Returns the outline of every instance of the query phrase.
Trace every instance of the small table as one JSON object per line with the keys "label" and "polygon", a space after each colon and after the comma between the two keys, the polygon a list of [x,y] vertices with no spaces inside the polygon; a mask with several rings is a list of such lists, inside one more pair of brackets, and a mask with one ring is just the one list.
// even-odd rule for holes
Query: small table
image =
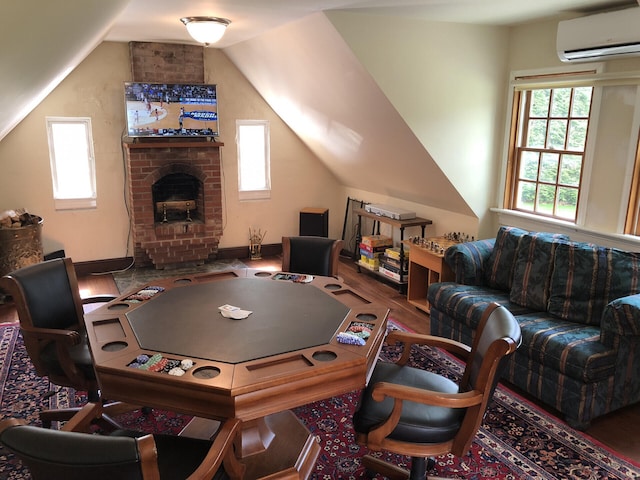
{"label": "small table", "polygon": [[[454,274],[444,260],[444,254],[439,250],[434,250],[407,240],[403,243],[410,248],[408,278],[407,298],[408,302],[426,313],[430,313],[430,307],[427,297],[427,292],[428,288],[432,283],[454,281]],[[433,242],[445,249],[453,243],[442,237],[425,238],[426,242]]]}
{"label": "small table", "polygon": [[[85,321],[99,385],[105,397],[134,404],[175,411],[209,419],[240,418],[243,422],[240,457],[247,468],[246,478],[307,478],[313,469],[320,447],[315,439],[289,409],[365,387],[385,338],[388,309],[361,295],[332,277],[316,277],[308,284],[283,280],[288,274],[243,269],[155,281],[152,286],[162,288],[155,293],[150,286],[138,288],[86,315]],[[171,360],[190,359],[195,363],[182,377],[130,367],[140,354],[159,354]],[[338,343],[338,333],[364,326],[372,331],[364,346]],[[254,312],[245,319],[235,320],[223,317],[217,309],[223,304],[231,304]]]}

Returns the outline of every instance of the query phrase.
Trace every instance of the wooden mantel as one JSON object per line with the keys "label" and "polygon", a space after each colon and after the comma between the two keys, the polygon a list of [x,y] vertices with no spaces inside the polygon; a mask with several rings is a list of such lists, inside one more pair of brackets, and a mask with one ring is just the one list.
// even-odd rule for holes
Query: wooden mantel
{"label": "wooden mantel", "polygon": [[174,142],[168,141],[150,141],[128,142],[124,142],[124,146],[129,149],[144,148],[216,148],[223,147],[225,143],[208,141],[195,141],[183,140]]}

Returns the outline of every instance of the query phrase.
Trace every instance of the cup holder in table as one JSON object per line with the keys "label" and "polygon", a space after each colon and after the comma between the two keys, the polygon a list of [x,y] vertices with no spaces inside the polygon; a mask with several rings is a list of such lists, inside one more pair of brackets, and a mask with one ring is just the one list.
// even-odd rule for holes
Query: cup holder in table
{"label": "cup holder in table", "polygon": [[341,285],[333,283],[329,283],[324,286],[324,288],[331,291],[338,290],[342,289],[343,287]]}
{"label": "cup holder in table", "polygon": [[119,310],[125,310],[131,307],[130,306],[130,305],[126,303],[118,303],[108,306],[107,309],[110,310],[116,311]]}
{"label": "cup holder in table", "polygon": [[217,377],[221,372],[219,368],[210,366],[198,367],[192,374],[194,376],[192,377],[203,380],[210,379]]}
{"label": "cup holder in table", "polygon": [[355,316],[357,320],[364,321],[374,321],[378,318],[377,315],[370,313],[360,313]]}
{"label": "cup holder in table", "polygon": [[255,277],[270,277],[274,274],[272,272],[266,271],[259,271],[254,274]]}
{"label": "cup holder in table", "polygon": [[181,285],[188,284],[192,283],[192,279],[188,278],[179,278],[173,281],[175,282],[172,282],[176,285]]}
{"label": "cup holder in table", "polygon": [[116,352],[124,349],[128,347],[128,343],[123,341],[113,341],[115,342],[110,342],[106,344],[102,347],[102,350],[108,352]]}
{"label": "cup holder in table", "polygon": [[317,360],[318,361],[326,362],[335,360],[337,358],[337,354],[332,351],[324,350],[322,351],[317,351],[312,354],[313,359]]}

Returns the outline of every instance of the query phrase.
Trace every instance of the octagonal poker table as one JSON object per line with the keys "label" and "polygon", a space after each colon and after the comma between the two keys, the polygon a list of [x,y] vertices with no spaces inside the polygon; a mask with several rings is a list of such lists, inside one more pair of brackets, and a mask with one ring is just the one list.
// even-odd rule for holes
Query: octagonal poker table
{"label": "octagonal poker table", "polygon": [[[243,421],[240,455],[247,468],[245,478],[278,478],[296,472],[297,478],[308,478],[320,449],[315,439],[289,409],[362,388],[369,378],[385,337],[388,309],[352,289],[334,277],[307,277],[289,273],[242,269],[216,273],[170,278],[139,287],[84,316],[99,385],[105,398],[193,415],[194,419],[187,429],[200,435],[214,428],[215,423],[205,419],[219,420],[234,417]],[[241,319],[226,318],[218,307],[232,305],[252,313]],[[352,334],[364,331],[370,336],[357,344],[339,342],[344,333]]]}

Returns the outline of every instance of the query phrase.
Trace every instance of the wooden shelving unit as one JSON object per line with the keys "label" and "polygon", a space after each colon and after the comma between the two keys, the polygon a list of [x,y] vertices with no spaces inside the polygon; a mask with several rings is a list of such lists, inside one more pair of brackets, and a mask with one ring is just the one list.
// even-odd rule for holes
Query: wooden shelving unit
{"label": "wooden shelving unit", "polygon": [[398,285],[401,291],[406,287],[407,281],[402,273],[405,260],[404,251],[404,232],[406,228],[413,227],[420,227],[422,237],[424,237],[426,225],[432,224],[432,220],[418,217],[406,220],[399,220],[374,214],[362,209],[355,209],[353,213],[358,216],[358,223],[356,235],[356,247],[360,244],[362,237],[362,217],[369,218],[374,220],[371,235],[380,235],[380,224],[384,223],[400,230],[400,262],[401,266],[400,273],[400,279],[397,280],[372,269],[365,265],[361,264],[359,260],[357,262],[359,273],[363,268],[367,271]]}

